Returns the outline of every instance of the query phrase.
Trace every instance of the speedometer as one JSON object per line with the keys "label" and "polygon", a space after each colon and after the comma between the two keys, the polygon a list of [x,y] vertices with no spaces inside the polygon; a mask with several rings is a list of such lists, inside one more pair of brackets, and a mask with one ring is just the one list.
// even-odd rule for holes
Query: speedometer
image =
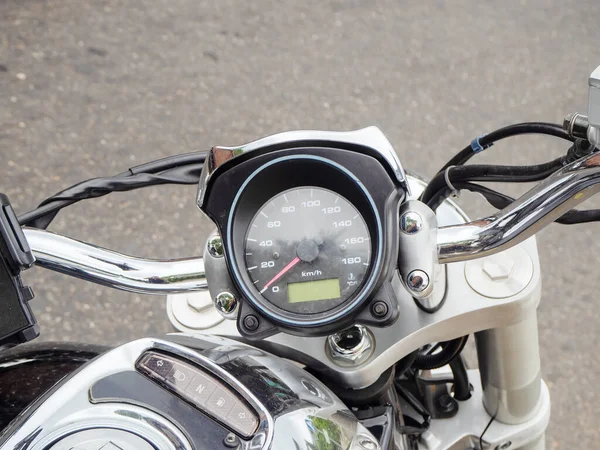
{"label": "speedometer", "polygon": [[251,281],[262,297],[274,306],[291,313],[316,314],[333,309],[349,300],[363,284],[371,264],[372,252],[371,237],[366,222],[357,209],[344,197],[327,189],[309,186],[287,190],[267,201],[253,217],[246,233],[244,255],[246,270]]}

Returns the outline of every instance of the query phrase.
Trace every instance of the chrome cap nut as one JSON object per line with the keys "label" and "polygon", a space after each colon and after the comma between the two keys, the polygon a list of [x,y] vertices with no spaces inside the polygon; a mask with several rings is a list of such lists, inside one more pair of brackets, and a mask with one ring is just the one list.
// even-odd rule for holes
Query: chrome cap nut
{"label": "chrome cap nut", "polygon": [[423,221],[421,216],[417,213],[413,211],[408,211],[401,216],[400,223],[400,227],[403,232],[407,234],[414,234],[419,232],[423,226]]}
{"label": "chrome cap nut", "polygon": [[429,287],[430,279],[427,273],[421,270],[414,270],[408,275],[407,280],[407,284],[408,288],[414,292],[419,293],[425,291]]}
{"label": "chrome cap nut", "polygon": [[223,243],[221,237],[217,235],[211,236],[208,240],[207,245],[208,251],[210,255],[216,258],[222,257],[224,253]]}
{"label": "chrome cap nut", "polygon": [[235,296],[231,292],[225,291],[218,294],[215,298],[214,303],[217,310],[222,316],[228,319],[234,319],[236,315],[238,306],[238,302]]}
{"label": "chrome cap nut", "polygon": [[374,349],[374,339],[367,329],[367,328],[361,325],[355,325],[344,331],[329,336],[327,340],[327,350],[331,360],[338,365],[348,367],[360,365],[370,357]]}

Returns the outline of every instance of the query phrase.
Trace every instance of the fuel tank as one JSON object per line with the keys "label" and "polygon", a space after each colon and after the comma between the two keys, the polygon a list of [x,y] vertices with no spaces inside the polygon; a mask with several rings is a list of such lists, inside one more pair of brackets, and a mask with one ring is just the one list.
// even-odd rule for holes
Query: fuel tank
{"label": "fuel tank", "polygon": [[95,345],[49,342],[25,345],[13,348],[0,353],[0,430],[2,430],[27,407],[52,389],[56,384],[76,371],[84,364],[110,349],[109,348]]}

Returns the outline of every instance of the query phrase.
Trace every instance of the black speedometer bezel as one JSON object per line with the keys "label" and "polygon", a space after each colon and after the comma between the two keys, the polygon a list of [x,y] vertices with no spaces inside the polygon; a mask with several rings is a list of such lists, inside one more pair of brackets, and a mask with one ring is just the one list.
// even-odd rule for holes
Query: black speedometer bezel
{"label": "black speedometer bezel", "polygon": [[[338,163],[319,156],[303,154],[283,156],[265,163],[254,171],[245,181],[238,191],[233,201],[227,222],[227,240],[229,244],[226,248],[230,267],[244,297],[258,312],[275,323],[288,327],[321,327],[342,319],[365,302],[376,283],[382,268],[383,252],[383,229],[382,220],[374,200],[363,184],[354,174]],[[272,198],[284,191],[308,186],[320,187],[338,193],[354,205],[363,217],[371,235],[371,263],[361,285],[350,298],[330,310],[310,315],[294,313],[277,307],[262,296],[253,284],[245,268],[245,242],[243,238],[253,218],[259,209]]]}
{"label": "black speedometer bezel", "polygon": [[[212,280],[212,294],[223,288],[239,299],[239,309],[237,315],[237,327],[243,338],[252,340],[263,339],[278,332],[303,336],[323,336],[346,328],[356,323],[376,327],[385,327],[393,323],[400,314],[392,285],[397,269],[398,249],[398,212],[400,206],[407,196],[406,186],[399,182],[391,167],[381,160],[381,153],[368,146],[341,142],[315,141],[299,142],[267,145],[246,153],[234,148],[227,153],[216,152],[213,157],[226,158],[201,187],[204,198],[201,209],[216,225],[226,251],[224,261],[228,272],[227,283]],[[375,202],[377,213],[383,222],[383,261],[378,274],[372,274],[375,284],[364,301],[357,306],[348,308],[340,318],[318,326],[299,326],[287,325],[263,315],[246,297],[242,289],[243,282],[234,274],[233,264],[243,267],[231,258],[229,249],[245,241],[245,233],[233,234],[230,239],[227,233],[227,224],[232,212],[234,200],[253,173],[265,165],[279,158],[298,155],[310,155],[336,162],[361,182]],[[302,178],[302,185],[316,184],[314,172],[296,170],[298,176]],[[285,175],[278,173],[270,179],[262,179],[261,188],[267,190],[272,183],[276,186]],[[332,189],[340,193],[352,203],[352,195],[344,192],[344,187],[349,180],[345,179]],[[361,211],[365,219],[369,214]],[[256,200],[256,210],[261,207]],[[275,187],[269,192],[274,193]]]}

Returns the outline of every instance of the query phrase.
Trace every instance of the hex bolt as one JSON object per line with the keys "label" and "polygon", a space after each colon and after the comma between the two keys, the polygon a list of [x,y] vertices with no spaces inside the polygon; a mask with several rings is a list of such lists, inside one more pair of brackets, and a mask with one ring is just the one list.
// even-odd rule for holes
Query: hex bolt
{"label": "hex bolt", "polygon": [[371,309],[372,315],[378,318],[382,318],[386,316],[388,312],[388,307],[386,303],[382,301],[376,301],[373,305]]}
{"label": "hex bolt", "polygon": [[207,243],[207,247],[210,255],[216,258],[222,257],[224,253],[224,249],[222,240],[220,236],[216,235],[210,237]]}
{"label": "hex bolt", "polygon": [[410,290],[419,293],[425,291],[429,286],[430,280],[428,274],[421,270],[414,270],[408,275],[407,280],[407,284]]}
{"label": "hex bolt", "polygon": [[422,228],[423,224],[423,220],[419,214],[413,211],[408,211],[401,216],[400,223],[400,227],[403,232],[407,234],[415,234],[419,232]]}
{"label": "hex bolt", "polygon": [[208,309],[212,307],[210,300],[204,295],[200,295],[190,294],[187,298],[187,303],[190,308],[199,313],[201,313]]}
{"label": "hex bolt", "polygon": [[497,256],[494,258],[483,261],[482,270],[492,281],[502,281],[507,280],[510,276],[514,268],[514,262],[509,258],[502,258]]}
{"label": "hex bolt", "polygon": [[259,326],[259,322],[258,318],[254,315],[248,315],[244,317],[243,322],[244,327],[249,331],[255,331],[257,330]]}
{"label": "hex bolt", "polygon": [[447,413],[451,413],[455,411],[457,409],[458,405],[456,401],[450,395],[446,394],[447,395],[442,395],[438,398],[437,402],[439,407],[442,412]]}
{"label": "hex bolt", "polygon": [[239,444],[239,440],[237,436],[233,433],[229,433],[225,438],[224,440],[224,444],[226,447],[233,448],[237,448]]}

